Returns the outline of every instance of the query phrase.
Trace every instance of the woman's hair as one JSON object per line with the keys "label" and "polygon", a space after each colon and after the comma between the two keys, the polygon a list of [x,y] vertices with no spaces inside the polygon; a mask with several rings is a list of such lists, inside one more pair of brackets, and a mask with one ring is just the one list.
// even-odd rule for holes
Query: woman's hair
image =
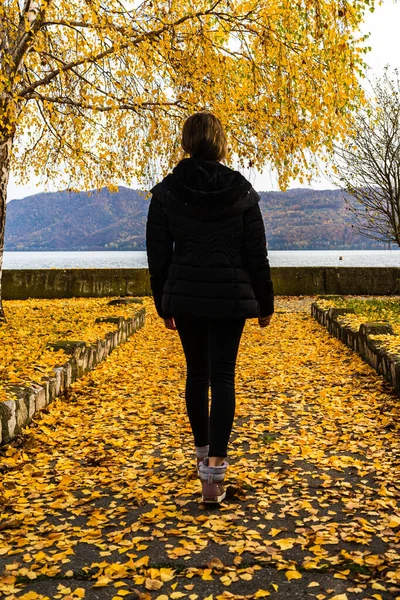
{"label": "woman's hair", "polygon": [[184,151],[194,157],[214,161],[219,161],[226,157],[227,149],[227,139],[222,125],[219,119],[211,113],[206,111],[202,111],[189,116],[186,120],[183,126],[181,143]]}

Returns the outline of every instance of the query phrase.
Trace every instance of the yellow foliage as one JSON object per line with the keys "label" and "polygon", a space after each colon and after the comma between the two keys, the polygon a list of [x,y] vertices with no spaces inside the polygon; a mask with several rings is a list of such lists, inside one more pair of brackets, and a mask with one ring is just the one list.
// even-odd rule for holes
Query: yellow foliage
{"label": "yellow foliage", "polygon": [[[306,153],[331,148],[334,137],[346,133],[346,114],[359,102],[361,93],[357,77],[364,69],[365,38],[358,33],[365,9],[373,10],[374,0],[367,2],[267,0],[223,0],[213,3],[208,0],[178,0],[134,3],[117,0],[26,2],[21,10],[19,0],[8,0],[0,4],[0,17],[8,43],[1,48],[0,91],[2,101],[0,112],[1,141],[14,136],[13,168],[16,175],[27,178],[33,174],[52,179],[61,186],[116,184],[119,180],[132,181],[133,177],[149,179],[157,166],[164,171],[180,158],[179,133],[183,117],[199,109],[211,109],[221,118],[228,129],[230,156],[237,155],[240,163],[260,168],[268,163],[277,169],[282,186],[298,174],[308,176],[315,166]],[[28,11],[31,4],[41,9]]]}

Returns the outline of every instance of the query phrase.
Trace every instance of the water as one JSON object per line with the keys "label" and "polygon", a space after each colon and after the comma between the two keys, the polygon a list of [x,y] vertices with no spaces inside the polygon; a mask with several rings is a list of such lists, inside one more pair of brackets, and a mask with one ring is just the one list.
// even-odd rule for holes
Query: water
{"label": "water", "polygon": [[[99,251],[97,252],[4,252],[4,269],[10,269],[91,268],[148,268],[146,251]],[[359,266],[393,266],[400,267],[400,249],[398,250],[371,250],[289,251],[269,251],[269,258],[271,266],[338,266],[342,267]]]}

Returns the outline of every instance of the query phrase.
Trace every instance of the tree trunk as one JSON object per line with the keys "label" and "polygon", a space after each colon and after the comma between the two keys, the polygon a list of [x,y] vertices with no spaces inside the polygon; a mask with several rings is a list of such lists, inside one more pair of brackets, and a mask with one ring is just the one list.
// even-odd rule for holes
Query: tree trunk
{"label": "tree trunk", "polygon": [[4,247],[5,226],[6,216],[6,208],[7,190],[10,168],[10,161],[12,145],[12,137],[1,137],[0,140],[0,324],[6,321],[2,301],[2,271]]}

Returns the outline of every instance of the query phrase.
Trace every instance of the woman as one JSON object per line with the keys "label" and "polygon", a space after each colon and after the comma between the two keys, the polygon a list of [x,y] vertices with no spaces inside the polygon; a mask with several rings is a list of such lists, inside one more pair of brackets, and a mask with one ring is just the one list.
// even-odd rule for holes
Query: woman
{"label": "woman", "polygon": [[[273,291],[267,254],[264,224],[258,202],[260,198],[243,175],[220,163],[226,156],[227,142],[221,122],[210,112],[200,112],[190,116],[184,123],[182,134],[182,148],[190,158],[185,158],[153,189],[146,225],[146,244],[151,286],[156,309],[168,329],[178,330],[187,364],[185,395],[187,411],[195,442],[198,471],[202,486],[203,502],[220,502],[226,497],[223,482],[227,466],[227,450],[235,412],[235,366],[241,335],[247,318],[257,318],[261,327],[267,326],[274,311]],[[209,415],[208,398],[209,383],[211,387],[211,409]]]}

